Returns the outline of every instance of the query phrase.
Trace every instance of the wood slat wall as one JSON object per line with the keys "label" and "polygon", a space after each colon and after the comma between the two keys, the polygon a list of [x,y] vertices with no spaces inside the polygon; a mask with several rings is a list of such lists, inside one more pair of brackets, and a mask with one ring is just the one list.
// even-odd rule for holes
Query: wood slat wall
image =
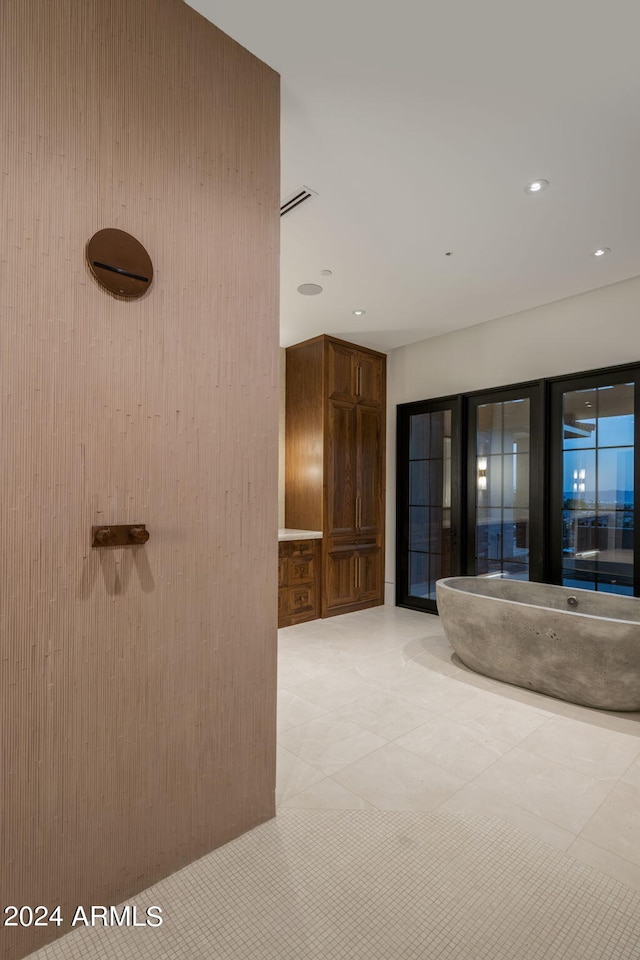
{"label": "wood slat wall", "polygon": [[[2,904],[60,905],[64,918],[79,904],[115,904],[274,814],[278,404],[279,76],[179,0],[4,0],[0,6],[0,170],[3,212],[0,222],[0,366],[2,481],[0,488],[0,778],[1,800],[0,889]],[[83,248],[94,232],[110,225],[130,232],[147,247],[155,267],[153,286],[140,301],[123,303],[103,291],[88,272]],[[90,549],[92,524],[146,522],[152,538],[145,547]],[[0,956],[14,960],[69,929],[0,929]]]}

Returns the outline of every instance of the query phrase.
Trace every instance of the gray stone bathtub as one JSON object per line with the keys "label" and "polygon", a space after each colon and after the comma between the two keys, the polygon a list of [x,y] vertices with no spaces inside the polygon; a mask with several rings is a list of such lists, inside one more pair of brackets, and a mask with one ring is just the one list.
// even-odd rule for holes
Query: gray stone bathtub
{"label": "gray stone bathtub", "polygon": [[446,636],[462,662],[476,672],[565,700],[595,708],[619,711],[640,711],[640,599],[531,582],[477,577],[454,577],[438,581],[436,585],[437,607]]}

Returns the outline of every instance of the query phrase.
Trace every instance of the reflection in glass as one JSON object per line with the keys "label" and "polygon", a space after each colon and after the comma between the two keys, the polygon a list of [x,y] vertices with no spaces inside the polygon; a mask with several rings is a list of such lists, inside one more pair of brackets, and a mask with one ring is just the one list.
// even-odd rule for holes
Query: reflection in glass
{"label": "reflection in glass", "polygon": [[[564,393],[564,451],[562,533],[562,584],[617,593],[633,594],[634,480],[634,384],[619,384],[586,391]],[[589,412],[578,416],[583,408]]]}
{"label": "reflection in glass", "polygon": [[563,403],[563,449],[567,450],[594,447],[596,443],[596,419],[597,391],[593,389],[568,392],[564,394]]}
{"label": "reflection in glass", "polygon": [[444,432],[444,419],[442,413],[433,413],[431,417],[429,440],[429,450],[428,455],[430,459],[442,460],[442,444]]}
{"label": "reflection in glass", "polygon": [[429,503],[429,480],[428,461],[421,460],[410,462],[409,466],[410,472],[410,486],[409,495],[410,503],[416,505],[425,505]]}
{"label": "reflection in glass", "polygon": [[410,460],[428,458],[428,451],[430,420],[431,415],[428,413],[416,414],[410,418],[410,445],[409,456]]}
{"label": "reflection in glass", "polygon": [[429,540],[429,508],[420,506],[410,506],[409,511],[410,524],[409,537],[409,550],[427,551]]}
{"label": "reflection in glass", "polygon": [[530,400],[524,399],[479,405],[477,409],[476,453],[476,575],[500,574],[521,579],[528,579],[529,545]]}
{"label": "reflection in glass", "polygon": [[410,419],[409,511],[409,595],[434,600],[436,579],[451,575],[451,410],[413,415]]}
{"label": "reflection in glass", "polygon": [[595,498],[596,470],[596,459],[595,450],[571,450],[563,452],[563,494],[567,506],[571,505],[575,509],[580,509],[586,505],[594,502]]}
{"label": "reflection in glass", "polygon": [[529,482],[530,466],[528,453],[518,453],[518,455],[506,453],[503,457],[503,506],[508,507],[515,507],[522,506],[528,509],[529,499]]}
{"label": "reflection in glass", "polygon": [[443,461],[442,457],[438,459],[431,459],[429,462],[429,474],[430,488],[433,492],[433,496],[429,502],[433,505],[443,504]]}
{"label": "reflection in glass", "polygon": [[410,592],[414,596],[425,598],[429,597],[428,570],[428,555],[425,553],[410,551],[410,563],[409,576],[411,588]]}
{"label": "reflection in glass", "polygon": [[442,507],[432,507],[430,509],[430,526],[429,547],[430,553],[442,554],[442,539],[443,517],[443,511]]}
{"label": "reflection in glass", "polygon": [[503,413],[503,439],[502,450],[506,453],[511,453],[515,444],[519,453],[529,453],[530,434],[529,415],[529,399],[521,399],[504,404]]}
{"label": "reflection in glass", "polygon": [[516,561],[504,559],[502,570],[503,575],[510,579],[529,580],[529,568],[528,563],[519,563]]}
{"label": "reflection in glass", "polygon": [[633,446],[634,419],[633,415],[634,405],[634,383],[628,383],[607,387],[601,387],[598,391],[598,446]]}
{"label": "reflection in glass", "polygon": [[500,453],[502,449],[502,403],[481,404],[477,409],[477,427],[476,450],[477,456],[484,456],[494,453]]}
{"label": "reflection in glass", "polygon": [[598,502],[601,509],[624,509],[626,500],[633,487],[634,452],[632,447],[615,447],[598,450]]}

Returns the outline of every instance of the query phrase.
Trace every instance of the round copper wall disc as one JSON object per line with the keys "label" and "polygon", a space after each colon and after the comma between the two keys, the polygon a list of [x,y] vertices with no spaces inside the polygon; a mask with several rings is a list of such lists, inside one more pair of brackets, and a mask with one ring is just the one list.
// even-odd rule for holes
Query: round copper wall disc
{"label": "round copper wall disc", "polygon": [[139,298],[147,291],[151,284],[153,276],[153,268],[151,260],[146,250],[136,238],[126,232],[113,228],[106,228],[95,233],[87,245],[87,258],[90,269],[101,285],[116,296],[131,299]]}

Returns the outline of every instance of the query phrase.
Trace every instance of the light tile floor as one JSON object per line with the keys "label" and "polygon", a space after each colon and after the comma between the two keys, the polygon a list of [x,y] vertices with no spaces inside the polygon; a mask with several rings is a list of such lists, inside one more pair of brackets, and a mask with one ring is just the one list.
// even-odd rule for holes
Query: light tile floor
{"label": "light tile floor", "polygon": [[640,894],[498,819],[477,819],[448,814],[368,810],[285,810],[272,820],[216,850],[133,899],[142,917],[148,905],[162,905],[165,923],[155,928],[82,927],[33,955],[33,960],[637,960],[640,953]]}
{"label": "light tile floor", "polygon": [[640,714],[605,713],[575,706],[475,675],[454,659],[437,618],[395,607],[380,608],[280,630],[278,816],[130,899],[142,916],[150,904],[162,906],[165,923],[153,929],[99,927],[78,929],[34,954],[34,960],[549,960],[640,960]]}
{"label": "light tile floor", "polygon": [[477,817],[497,817],[640,891],[640,714],[603,712],[571,704],[474,674],[455,658],[437,617],[386,605],[326,620],[319,620],[279,630],[279,691],[277,804],[279,808],[431,811]]}

